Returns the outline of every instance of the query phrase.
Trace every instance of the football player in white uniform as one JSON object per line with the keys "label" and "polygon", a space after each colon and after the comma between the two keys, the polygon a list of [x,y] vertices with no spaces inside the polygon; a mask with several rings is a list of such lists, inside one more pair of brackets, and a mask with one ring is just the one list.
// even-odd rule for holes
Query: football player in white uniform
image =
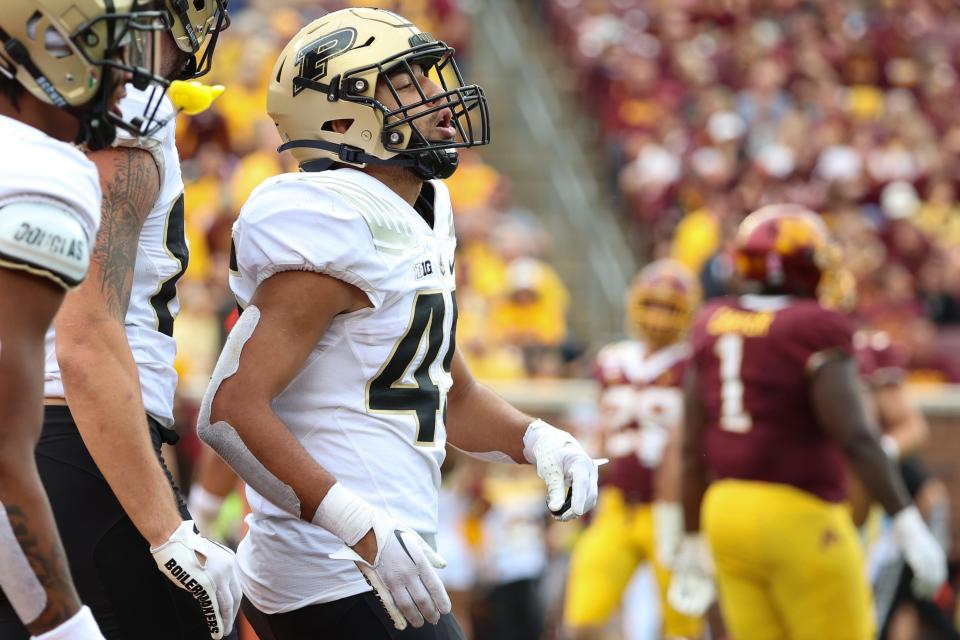
{"label": "football player in white uniform", "polygon": [[457,168],[456,148],[485,144],[489,139],[487,106],[481,87],[464,85],[450,48],[392,12],[376,9],[344,9],[318,19],[301,30],[283,50],[271,76],[267,109],[303,171],[272,177],[254,191],[235,224],[231,287],[244,311],[227,340],[201,408],[198,432],[249,483],[250,531],[239,547],[237,566],[245,596],[243,609],[262,638],[454,639],[463,637],[435,569],[445,563],[434,549],[441,464],[447,443],[487,459],[535,464],[546,485],[548,506],[561,520],[580,516],[595,504],[597,492],[597,466],[571,435],[519,411],[474,380],[455,347],[454,251],[456,243],[449,195],[442,180]]}
{"label": "football player in white uniform", "polygon": [[84,280],[100,218],[101,192],[96,168],[71,142],[99,150],[112,143],[118,128],[134,128],[116,109],[125,82],[132,81],[142,88],[161,79],[153,74],[148,48],[155,30],[167,29],[164,14],[134,0],[116,0],[112,4],[94,0],[22,0],[4,4],[0,17],[0,136],[4,141],[0,163],[0,456],[0,637],[6,639],[31,636],[46,639],[102,639],[89,607],[82,606],[70,575],[51,510],[34,462],[34,449],[41,430],[43,337],[67,291]]}
{"label": "football player in white uniform", "polygon": [[[67,297],[47,338],[44,427],[37,449],[39,472],[47,489],[79,592],[109,640],[219,639],[230,633],[239,604],[239,585],[233,573],[234,553],[199,536],[159,456],[161,442],[174,440],[172,404],[177,380],[172,325],[178,306],[175,285],[188,263],[183,223],[183,187],[174,136],[174,108],[166,97],[128,85],[120,108],[125,112],[153,115],[160,125],[141,124],[143,136],[120,134],[114,147],[89,152],[88,158],[98,166],[103,194],[102,219],[86,282]],[[169,79],[201,66],[189,61],[202,54],[200,46],[214,37],[225,22],[224,6],[214,0],[164,0],[159,4],[171,28],[156,38],[161,75]]]}

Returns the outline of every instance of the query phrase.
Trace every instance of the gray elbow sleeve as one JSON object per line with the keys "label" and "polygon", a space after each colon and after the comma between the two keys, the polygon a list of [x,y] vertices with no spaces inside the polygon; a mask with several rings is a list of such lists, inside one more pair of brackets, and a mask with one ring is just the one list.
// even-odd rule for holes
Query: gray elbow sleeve
{"label": "gray elbow sleeve", "polygon": [[266,468],[246,446],[239,434],[230,424],[222,420],[211,424],[210,417],[212,403],[223,381],[236,373],[243,347],[252,335],[260,319],[260,310],[252,305],[244,310],[227,339],[203,398],[198,418],[197,431],[199,437],[224,459],[249,486],[272,503],[299,518],[301,514],[300,502],[292,487],[284,483]]}

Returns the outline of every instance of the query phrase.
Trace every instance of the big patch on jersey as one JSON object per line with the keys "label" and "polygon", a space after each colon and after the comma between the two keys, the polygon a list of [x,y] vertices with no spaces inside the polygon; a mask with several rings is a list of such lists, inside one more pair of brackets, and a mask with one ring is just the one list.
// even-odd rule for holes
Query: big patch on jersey
{"label": "big patch on jersey", "polygon": [[50,200],[19,200],[0,206],[0,266],[22,270],[50,279],[66,289],[73,288],[80,284],[86,275],[89,264],[89,241],[82,225],[73,214],[63,205]]}

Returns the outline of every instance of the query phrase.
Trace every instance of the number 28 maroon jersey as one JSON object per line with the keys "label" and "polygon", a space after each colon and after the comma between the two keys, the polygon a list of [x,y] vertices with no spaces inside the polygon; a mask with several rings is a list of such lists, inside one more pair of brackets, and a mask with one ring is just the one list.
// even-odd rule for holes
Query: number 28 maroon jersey
{"label": "number 28 maroon jersey", "polygon": [[815,300],[767,296],[745,296],[738,298],[725,298],[704,307],[694,324],[692,366],[695,370],[705,411],[705,455],[712,479],[739,479],[791,485],[833,503],[845,498],[847,473],[845,457],[839,447],[819,425],[809,398],[809,376],[824,359],[836,354],[853,355],[853,327],[845,316],[820,306]]}
{"label": "number 28 maroon jersey", "polygon": [[601,387],[601,411],[606,414],[607,430],[604,455],[610,457],[610,464],[601,470],[601,485],[619,488],[627,502],[644,503],[654,500],[654,475],[661,462],[670,432],[682,419],[682,384],[684,368],[690,351],[688,343],[681,342],[652,353],[643,343],[630,340],[609,345],[598,353],[596,375]]}

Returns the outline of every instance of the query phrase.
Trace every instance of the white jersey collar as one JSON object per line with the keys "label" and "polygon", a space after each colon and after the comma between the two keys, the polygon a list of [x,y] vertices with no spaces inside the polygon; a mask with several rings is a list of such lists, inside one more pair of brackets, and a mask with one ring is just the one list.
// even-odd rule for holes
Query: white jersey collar
{"label": "white jersey collar", "polygon": [[639,342],[637,352],[638,357],[626,363],[626,370],[631,381],[643,384],[647,384],[655,380],[672,367],[689,356],[690,352],[689,342],[679,342],[654,352],[649,351],[649,346]]}

